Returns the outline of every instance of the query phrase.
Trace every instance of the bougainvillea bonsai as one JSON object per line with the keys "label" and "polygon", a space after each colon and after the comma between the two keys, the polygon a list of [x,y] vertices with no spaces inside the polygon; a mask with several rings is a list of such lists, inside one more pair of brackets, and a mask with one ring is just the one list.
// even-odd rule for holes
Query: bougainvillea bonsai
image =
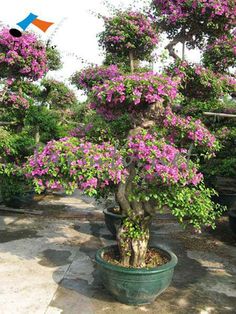
{"label": "bougainvillea bonsai", "polygon": [[[1,183],[0,188],[4,201],[8,200],[10,196],[14,198],[14,189],[16,195],[19,196],[20,191],[24,193],[26,182],[25,178],[20,170],[26,157],[32,154],[36,145],[38,145],[40,141],[45,143],[52,138],[59,138],[64,135],[63,127],[59,125],[65,114],[59,116],[58,111],[76,104],[77,100],[73,92],[62,83],[47,80],[39,81],[46,75],[48,71],[58,69],[61,65],[59,55],[56,49],[44,44],[33,34],[26,32],[20,37],[13,37],[10,33],[8,28],[4,28],[0,30],[0,81],[1,85],[0,90],[0,121],[4,128],[8,133],[9,137],[8,141],[1,142],[0,179]],[[49,105],[56,109],[53,111],[48,109]]]}
{"label": "bougainvillea bonsai", "polygon": [[[207,177],[211,179],[207,182],[216,187],[216,177],[215,176],[228,173],[234,180],[234,158],[230,157],[234,155],[234,143],[231,142],[234,135],[234,119],[230,120],[230,117],[221,117],[217,113],[234,113],[236,85],[234,69],[235,65],[236,48],[235,39],[236,11],[235,1],[229,0],[222,1],[212,0],[186,0],[174,1],[152,0],[154,17],[160,29],[165,30],[170,41],[165,48],[169,50],[169,55],[174,58],[174,63],[167,69],[167,73],[173,77],[181,77],[182,82],[179,86],[179,91],[183,97],[181,103],[174,111],[187,115],[191,114],[195,117],[200,117],[204,122],[217,137],[222,140],[221,134],[225,136],[222,143],[221,150],[217,153],[213,163],[209,162],[205,163],[203,169]],[[175,46],[179,43],[190,48],[201,48],[201,64],[193,64],[181,59],[175,50]],[[204,112],[216,113],[216,116],[205,116]],[[220,132],[227,128],[228,132]],[[229,101],[232,105],[227,105]]]}
{"label": "bougainvillea bonsai", "polygon": [[155,47],[158,42],[158,35],[155,29],[155,26],[152,20],[145,15],[139,12],[125,11],[117,12],[115,16],[109,18],[105,17],[103,18],[105,27],[104,31],[99,34],[99,42],[101,46],[105,49],[106,53],[109,53],[120,58],[128,57],[130,60],[130,64],[131,72],[133,72],[134,64],[134,60],[146,60],[150,59],[152,53]]}
{"label": "bougainvillea bonsai", "polygon": [[228,71],[230,67],[234,68],[236,65],[236,29],[231,35],[231,33],[227,35],[223,35],[215,40],[214,42],[207,45],[203,54],[203,64],[211,69],[215,72],[218,72],[223,73]]}
{"label": "bougainvillea bonsai", "polygon": [[210,38],[217,38],[228,33],[235,27],[236,13],[235,0],[225,0],[221,1],[215,0],[154,0],[152,1],[155,12],[155,15],[160,28],[167,32],[168,37],[173,40],[168,45],[171,55],[175,56],[173,48],[178,42],[185,42],[189,48],[193,48],[195,47],[202,48],[205,42]]}
{"label": "bougainvillea bonsai", "polygon": [[[169,285],[177,259],[168,253],[169,265],[166,270],[169,274],[157,279],[149,279],[156,285],[148,299],[144,281],[134,286],[131,277],[119,280],[121,272],[128,268],[147,268],[142,274],[147,274],[149,265],[147,261],[150,222],[158,211],[168,208],[177,219],[184,225],[188,223],[198,230],[203,226],[215,227],[215,219],[222,214],[222,209],[212,201],[215,191],[205,186],[203,175],[199,169],[201,160],[211,158],[219,148],[219,144],[215,137],[204,125],[201,120],[182,116],[176,113],[176,109],[187,96],[179,91],[184,90],[183,80],[189,75],[199,75],[198,84],[218,95],[231,84],[223,82],[212,71],[202,67],[186,69],[182,63],[174,67],[171,74],[166,71],[160,75],[154,72],[136,72],[134,58],[141,60],[149,57],[157,42],[158,36],[151,20],[143,14],[126,11],[104,20],[106,30],[99,35],[99,42],[106,51],[122,58],[130,56],[130,71],[123,73],[114,65],[106,67],[91,67],[76,73],[71,80],[80,89],[84,89],[88,96],[88,109],[105,121],[105,125],[112,124],[129,116],[129,129],[121,132],[117,138],[102,135],[95,139],[94,123],[87,123],[83,129],[79,127],[71,132],[69,136],[56,141],[51,141],[43,148],[30,157],[24,166],[27,178],[33,183],[35,190],[39,193],[47,189],[64,189],[68,194],[78,188],[88,195],[98,198],[113,194],[124,218],[117,231],[117,241],[119,254],[119,275],[104,281],[112,292],[123,302],[138,304],[150,302]],[[106,266],[104,277],[108,276],[108,270],[116,271],[113,266]],[[195,87],[194,92],[197,99],[201,96]],[[212,80],[206,79],[205,70]],[[115,126],[113,134],[118,134]],[[96,255],[97,262],[101,256]],[[146,292],[140,296],[142,289]],[[130,295],[130,286],[133,291]],[[107,128],[110,132],[113,128]],[[132,275],[136,271],[132,269]]]}
{"label": "bougainvillea bonsai", "polygon": [[[218,206],[213,203],[211,199],[215,192],[204,185],[203,175],[199,171],[199,160],[192,158],[191,151],[198,147],[201,152],[201,157],[211,158],[220,146],[217,141],[201,122],[190,117],[181,117],[173,112],[173,108],[180,100],[178,90],[180,78],[172,78],[165,74],[161,75],[153,72],[128,74],[110,75],[105,74],[105,81],[98,69],[86,69],[84,73],[75,76],[74,81],[79,88],[85,88],[89,93],[90,107],[106,120],[111,122],[125,114],[129,114],[131,125],[127,137],[115,145],[108,140],[102,143],[92,143],[87,138],[70,136],[57,141],[51,141],[44,148],[29,159],[25,166],[27,170],[27,177],[32,180],[37,192],[42,192],[45,188],[56,189],[64,189],[71,194],[76,188],[80,188],[87,194],[98,198],[114,193],[123,214],[127,217],[119,229],[117,238],[122,266],[144,267],[149,237],[149,223],[157,211],[167,206],[181,223],[185,220],[198,229],[203,225],[210,225],[214,228],[214,220],[221,214],[221,210],[215,211]],[[106,23],[116,20],[115,26],[123,25],[120,20],[123,15],[119,13],[117,18],[108,19]],[[139,32],[138,28],[131,27],[130,38],[138,38]],[[137,14],[124,12],[126,22],[128,16],[136,19]],[[102,39],[106,44],[109,31],[106,27],[106,36]],[[121,48],[128,51],[130,46]],[[117,48],[120,45],[117,38]],[[145,30],[146,24],[142,22]],[[155,36],[151,32],[151,38]]]}
{"label": "bougainvillea bonsai", "polygon": [[[103,196],[112,191],[116,193],[116,199],[122,210],[128,217],[124,225],[120,228],[118,238],[123,265],[145,266],[145,259],[133,258],[137,253],[134,249],[137,240],[147,243],[142,248],[146,253],[148,240],[148,226],[147,221],[151,219],[157,209],[161,209],[165,205],[171,208],[174,215],[182,221],[184,217],[190,217],[190,221],[197,229],[203,224],[214,225],[214,220],[219,213],[214,211],[215,206],[211,200],[214,191],[204,187],[203,176],[198,170],[198,163],[191,161],[187,155],[188,144],[200,145],[208,156],[216,149],[218,145],[215,139],[199,121],[192,121],[190,117],[185,119],[174,115],[171,109],[172,97],[168,96],[165,104],[162,98],[145,103],[142,109],[137,108],[140,117],[144,117],[137,126],[135,104],[133,104],[133,127],[130,132],[124,147],[115,147],[108,142],[98,145],[72,137],[48,143],[45,148],[30,159],[26,166],[29,177],[33,179],[36,191],[40,192],[47,188],[55,189],[65,188],[67,192],[72,192],[78,187],[91,196]],[[100,105],[100,99],[93,92],[93,101]],[[104,101],[103,105],[105,109],[109,108],[111,101]],[[115,108],[123,105],[123,101],[114,103]],[[127,221],[132,222],[132,227],[128,227]],[[122,109],[129,111],[127,107]],[[137,231],[132,233],[132,229]],[[160,88],[162,83],[159,81]]]}

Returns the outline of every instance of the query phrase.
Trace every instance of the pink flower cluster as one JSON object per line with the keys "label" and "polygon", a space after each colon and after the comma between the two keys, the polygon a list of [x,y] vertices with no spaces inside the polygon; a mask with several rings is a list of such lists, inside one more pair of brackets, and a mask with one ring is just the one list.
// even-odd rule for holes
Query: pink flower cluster
{"label": "pink flower cluster", "polygon": [[137,175],[149,182],[156,182],[157,186],[165,184],[169,185],[174,184],[179,184],[183,186],[191,184],[196,185],[202,181],[203,177],[202,173],[198,173],[196,166],[186,158],[183,153],[185,150],[174,147],[174,145],[167,144],[163,138],[157,134],[150,134],[144,130],[143,133],[129,137],[128,144],[128,153],[132,160],[138,162],[138,171]]}
{"label": "pink flower cluster", "polygon": [[64,138],[57,141],[51,141],[45,146],[41,152],[37,153],[29,159],[25,166],[27,177],[33,179],[34,184],[38,192],[42,192],[45,188],[56,189],[60,189],[65,188],[67,192],[73,192],[74,189],[79,188],[89,195],[96,195],[98,190],[123,181],[128,172],[123,165],[121,155],[117,153],[116,148],[108,143],[99,144],[95,144],[88,142],[83,142],[73,137],[71,138]]}
{"label": "pink flower cluster", "polygon": [[91,108],[96,109],[96,111],[107,119],[114,119],[116,116],[121,115],[125,112],[132,112],[143,108],[143,106],[150,105],[154,103],[159,103],[168,102],[169,104],[173,102],[177,95],[178,86],[179,80],[174,80],[169,77],[156,74],[152,72],[148,72],[144,73],[136,73],[138,74],[120,76],[104,83],[103,85],[97,85],[92,88],[93,103],[91,104]]}
{"label": "pink flower cluster", "polygon": [[156,30],[152,20],[143,14],[139,12],[126,11],[124,12],[118,12],[118,14],[110,18],[104,18],[105,29],[100,35],[99,43],[104,47],[107,52],[113,53],[121,55],[128,55],[129,51],[133,51],[134,55],[140,59],[150,54],[158,42],[158,38]]}
{"label": "pink flower cluster", "polygon": [[78,127],[74,129],[69,132],[70,136],[75,137],[81,138],[85,137],[87,132],[88,132],[93,128],[93,124],[91,123],[89,123],[89,124],[81,126]]}
{"label": "pink flower cluster", "polygon": [[225,46],[225,45],[232,49],[232,53],[233,52],[235,56],[236,54],[236,30],[231,36],[229,35],[223,35],[219,38],[218,38],[212,43],[207,46],[206,49],[220,48],[221,46]]}
{"label": "pink flower cluster", "polygon": [[116,65],[111,65],[109,66],[94,66],[88,67],[80,71],[75,73],[72,77],[72,82],[77,88],[82,90],[84,89],[90,91],[93,86],[102,84],[107,80],[108,80],[112,79],[121,75],[120,71]]}
{"label": "pink flower cluster", "polygon": [[205,16],[209,22],[216,20],[222,19],[227,26],[226,21],[227,21],[235,26],[236,13],[236,9],[235,2],[231,0],[184,0],[153,0],[154,4],[166,18],[167,22],[174,25],[179,23],[179,21],[184,21],[189,18],[196,19],[196,15],[203,20]]}
{"label": "pink flower cluster", "polygon": [[3,99],[0,105],[5,108],[7,109],[11,109],[22,110],[20,109],[27,110],[30,106],[30,104],[28,100],[22,96],[12,93],[8,93],[4,95],[2,94],[4,93],[0,93],[0,97],[3,97]]}
{"label": "pink flower cluster", "polygon": [[169,128],[167,129],[171,130],[171,128],[176,131],[177,129],[185,135],[186,134],[188,139],[192,140],[196,144],[201,145],[199,146],[204,146],[214,151],[218,147],[218,143],[216,139],[202,123],[200,120],[195,120],[195,121],[189,116],[185,118],[179,116],[174,113],[173,112],[170,107],[167,107],[165,111],[163,116],[164,118],[163,123],[164,127]]}
{"label": "pink flower cluster", "polygon": [[216,72],[222,72],[226,71],[230,67],[236,67],[236,29],[232,34],[224,35],[216,39],[214,42],[207,46],[204,52],[203,57],[203,62],[205,66],[209,67],[215,71]]}
{"label": "pink flower cluster", "polygon": [[178,85],[180,86],[179,91],[186,97],[192,98],[199,99],[204,101],[208,99],[217,99],[225,94],[235,92],[236,90],[235,78],[233,76],[223,75],[215,72],[209,68],[204,67],[198,64],[190,63],[186,61],[182,61],[171,65],[167,70],[168,74],[182,79],[182,84]]}
{"label": "pink flower cluster", "polygon": [[12,36],[9,32],[9,29],[5,28],[0,31],[0,67],[6,68],[11,75],[18,75],[27,77],[31,79],[36,80],[40,78],[44,75],[47,70],[47,65],[46,50],[44,46],[37,39],[35,35],[27,33],[23,33],[21,37],[17,38]]}

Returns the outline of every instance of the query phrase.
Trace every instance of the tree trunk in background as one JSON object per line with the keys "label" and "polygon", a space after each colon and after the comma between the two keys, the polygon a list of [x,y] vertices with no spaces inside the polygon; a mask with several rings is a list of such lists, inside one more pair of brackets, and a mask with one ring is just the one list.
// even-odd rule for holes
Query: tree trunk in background
{"label": "tree trunk in background", "polygon": [[129,55],[130,65],[131,72],[133,75],[134,71],[134,61],[133,52],[131,51],[129,51]]}
{"label": "tree trunk in background", "polygon": [[40,137],[39,128],[37,125],[36,128],[35,140],[36,146],[40,141]]}
{"label": "tree trunk in background", "polygon": [[182,61],[186,60],[185,59],[185,41],[183,41],[182,46]]}

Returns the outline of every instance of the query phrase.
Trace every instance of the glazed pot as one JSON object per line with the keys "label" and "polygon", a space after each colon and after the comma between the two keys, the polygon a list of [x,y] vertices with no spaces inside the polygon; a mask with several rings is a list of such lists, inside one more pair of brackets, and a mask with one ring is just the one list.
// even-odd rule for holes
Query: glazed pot
{"label": "glazed pot", "polygon": [[232,231],[236,236],[236,209],[234,210],[229,211],[229,224]]}
{"label": "glazed pot", "polygon": [[108,246],[97,251],[95,259],[98,267],[103,285],[116,299],[122,303],[133,305],[151,304],[156,298],[159,295],[168,288],[172,280],[174,269],[178,261],[175,254],[167,250],[157,247],[155,247],[165,255],[170,260],[165,264],[155,268],[127,268],[109,263],[103,259],[104,253],[118,248],[115,246]]}
{"label": "glazed pot", "polygon": [[103,211],[105,219],[105,223],[107,227],[107,228],[111,233],[114,237],[116,237],[117,231],[120,226],[122,222],[125,217],[125,216],[118,214],[112,213],[112,212],[108,210],[113,208],[111,206]]}
{"label": "glazed pot", "polygon": [[7,206],[8,207],[13,208],[15,209],[20,208],[24,205],[29,204],[33,202],[33,199],[35,195],[35,192],[33,191],[28,191],[23,195],[17,196],[19,195],[13,195],[12,197],[8,197],[8,198],[2,200],[3,204]]}

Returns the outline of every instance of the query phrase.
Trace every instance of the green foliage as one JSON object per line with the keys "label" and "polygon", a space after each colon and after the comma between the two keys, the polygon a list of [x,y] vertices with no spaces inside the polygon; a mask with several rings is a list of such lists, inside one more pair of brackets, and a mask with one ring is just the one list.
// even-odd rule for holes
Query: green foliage
{"label": "green foliage", "polygon": [[[38,131],[40,135],[40,139],[43,143],[47,143],[50,139],[57,139],[66,134],[66,128],[62,125],[60,125],[60,115],[58,112],[50,110],[43,106],[32,106],[27,112],[25,119],[25,128],[28,132],[30,134],[35,136],[36,132]],[[37,126],[37,128],[34,127]]]}
{"label": "green foliage", "polygon": [[203,112],[214,112],[221,111],[222,106],[222,102],[219,100],[214,99],[210,100],[189,99],[184,99],[184,100],[181,104],[181,106],[177,109],[184,115],[190,115],[194,117],[194,118],[198,118],[203,119],[201,120],[205,122],[209,121],[209,118],[205,119],[204,120]]}
{"label": "green foliage", "polygon": [[179,222],[184,224],[188,223],[192,224],[194,228],[201,229],[201,225],[208,225],[215,229],[215,218],[220,217],[225,209],[212,201],[212,197],[218,193],[215,190],[208,188],[202,183],[197,187],[190,186],[182,187],[176,186],[168,187],[159,190],[158,193],[154,194],[153,195],[157,205],[157,210],[162,210],[166,206],[170,209],[172,213],[179,221]]}
{"label": "green foliage", "polygon": [[131,216],[125,219],[123,223],[123,227],[125,231],[122,235],[123,238],[128,239],[138,239],[142,238],[145,234],[145,231],[143,227],[143,218],[141,218],[137,216],[135,217],[131,215]]}
{"label": "green foliage", "polygon": [[116,64],[120,70],[124,73],[129,73],[130,71],[130,60],[128,56],[119,56],[119,57],[111,53],[105,53],[103,64],[106,66],[113,65],[111,64]]}
{"label": "green foliage", "polygon": [[185,99],[181,106],[178,110],[185,115],[190,115],[201,119],[208,127],[220,142],[220,150],[216,154],[215,158],[208,161],[206,160],[201,160],[201,170],[204,174],[208,182],[214,185],[215,177],[218,176],[225,176],[234,178],[236,175],[236,147],[235,143],[236,135],[235,118],[226,118],[217,116],[204,116],[202,112],[207,111],[218,113],[236,114],[236,105],[235,101],[229,98],[225,97],[219,100],[209,100],[205,101],[196,99]]}
{"label": "green foliage", "polygon": [[2,165],[3,164],[12,162],[13,163],[17,162],[19,164],[24,161],[25,161],[26,156],[32,155],[35,142],[33,137],[29,135],[27,131],[22,131],[18,133],[12,133],[4,131],[3,130],[3,134],[5,133],[8,135],[5,138],[0,135],[0,157],[1,155],[0,165],[2,161]]}
{"label": "green foliage", "polygon": [[49,108],[59,110],[62,109],[69,108],[76,105],[77,103],[77,99],[73,91],[65,84],[56,80],[52,79],[43,79],[41,83],[41,85],[44,89],[41,96],[45,104],[46,103],[51,107]]}
{"label": "green foliage", "polygon": [[91,123],[91,128],[86,132],[85,136],[86,140],[96,143],[100,143],[104,142],[109,141],[114,144],[124,144],[124,140],[127,136],[131,126],[131,121],[129,115],[125,114],[117,118],[116,120],[108,122],[100,116],[93,110],[89,110],[86,115],[84,119],[85,126]]}
{"label": "green foliage", "polygon": [[223,37],[218,38],[212,43],[206,47],[203,54],[202,59],[203,64],[208,67],[215,72],[221,72],[219,73],[229,72],[229,68],[232,67],[236,67],[236,32],[234,32],[234,33],[222,36]]}
{"label": "green foliage", "polygon": [[20,207],[22,199],[25,195],[27,195],[30,190],[30,188],[27,184],[26,179],[22,172],[22,170],[18,167],[15,166],[11,163],[9,163],[5,165],[4,166],[0,165],[0,193],[3,201],[7,206],[14,207]]}
{"label": "green foliage", "polygon": [[61,60],[61,56],[59,52],[55,47],[48,45],[46,49],[47,61],[47,65],[49,70],[53,71],[61,69],[63,65]]}
{"label": "green foliage", "polygon": [[[202,171],[205,175],[209,182],[214,185],[216,175],[217,176],[224,176],[234,178],[236,177],[236,141],[235,143],[236,135],[236,126],[231,126],[228,118],[228,122],[219,122],[219,121],[215,123],[214,128],[216,131],[216,135],[221,141],[222,146],[220,151],[217,153],[215,158],[210,161],[203,163],[202,167]],[[225,124],[228,125],[228,126],[223,125]]]}

